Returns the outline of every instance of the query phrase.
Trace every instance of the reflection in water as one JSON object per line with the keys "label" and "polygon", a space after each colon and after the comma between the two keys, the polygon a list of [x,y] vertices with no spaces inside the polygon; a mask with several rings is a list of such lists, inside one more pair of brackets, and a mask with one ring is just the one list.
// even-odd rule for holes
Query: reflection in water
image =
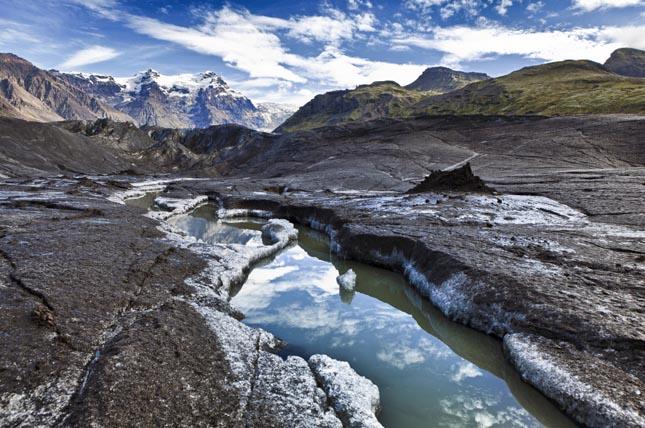
{"label": "reflection in water", "polygon": [[220,222],[214,220],[216,210],[212,205],[208,204],[198,208],[189,215],[178,216],[170,218],[167,222],[173,226],[185,232],[189,235],[210,243],[232,243],[241,244],[249,246],[258,246],[263,244],[259,230],[261,223],[253,223],[249,221],[242,222],[236,227]]}
{"label": "reflection in water", "polygon": [[[280,354],[307,356],[317,353],[325,353],[336,359],[349,361],[353,368],[379,386],[382,402],[381,423],[389,428],[466,427],[566,427],[575,426],[541,395],[522,381],[503,356],[500,341],[448,320],[426,300],[421,299],[400,274],[358,263],[331,259],[326,237],[308,229],[300,229],[299,244],[282,251],[272,260],[254,269],[231,303],[246,314],[245,323],[268,330],[288,343]],[[243,222],[216,222],[212,207],[206,206],[189,215],[174,219],[174,225],[203,240],[213,242],[234,242],[259,246],[261,223],[250,220]],[[335,277],[351,268],[357,273],[356,293],[341,294]]]}
{"label": "reflection in water", "polygon": [[[504,359],[500,341],[448,320],[428,302],[421,299],[400,274],[353,262],[331,260],[326,237],[307,229],[300,229],[299,244],[279,254],[270,264],[255,269],[232,302],[248,316],[244,322],[270,331],[288,343],[282,354],[296,354],[306,357],[315,353],[325,353],[335,358],[349,361],[355,369],[375,382],[380,388],[383,408],[380,419],[386,427],[532,427],[536,426],[565,427],[574,426],[539,393],[524,383]],[[335,277],[351,268],[357,273],[357,293],[341,294]]]}

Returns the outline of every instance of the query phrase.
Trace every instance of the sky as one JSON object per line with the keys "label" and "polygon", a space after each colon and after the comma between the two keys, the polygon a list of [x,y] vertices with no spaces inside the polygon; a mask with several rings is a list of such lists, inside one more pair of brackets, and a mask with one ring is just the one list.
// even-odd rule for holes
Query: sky
{"label": "sky", "polygon": [[588,59],[603,63],[617,47],[645,48],[645,0],[409,0],[391,1],[369,0],[241,0],[237,1],[117,0],[0,0],[0,52],[14,53],[45,69],[103,74],[124,77],[151,68],[165,74],[193,73],[210,70],[222,75],[232,88],[241,91],[255,102],[275,102],[302,105],[316,94],[382,80],[393,80],[403,85],[410,83],[427,67],[440,65],[462,70],[485,72],[492,76],[503,75],[525,66],[567,59]]}

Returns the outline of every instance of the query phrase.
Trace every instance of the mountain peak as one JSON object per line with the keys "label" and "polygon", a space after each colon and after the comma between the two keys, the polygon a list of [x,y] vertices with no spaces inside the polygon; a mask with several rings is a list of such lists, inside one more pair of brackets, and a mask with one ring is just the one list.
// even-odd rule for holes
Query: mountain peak
{"label": "mountain peak", "polygon": [[153,69],[149,69],[145,71],[137,73],[132,77],[126,78],[116,78],[115,81],[122,85],[125,91],[129,93],[136,94],[140,93],[142,89],[147,88],[151,85],[155,85],[163,92],[169,96],[178,96],[182,97],[191,96],[196,96],[200,90],[212,88],[220,92],[225,92],[229,93],[233,96],[242,96],[242,95],[230,89],[228,85],[219,74],[212,71],[208,71],[192,74],[188,73],[173,75],[165,75]]}
{"label": "mountain peak", "polygon": [[550,75],[569,79],[575,74],[587,75],[589,73],[609,74],[603,65],[589,60],[565,60],[561,61],[553,62],[525,67],[519,70],[513,72],[508,75],[510,77],[531,76],[535,75],[544,76]]}
{"label": "mountain peak", "polygon": [[197,74],[200,76],[202,80],[210,79],[221,80],[223,79],[220,75],[213,71],[205,71]]}
{"label": "mountain peak", "polygon": [[645,77],[645,51],[631,48],[622,48],[614,51],[604,65],[605,68],[610,71],[624,76],[635,77]]}
{"label": "mountain peak", "polygon": [[33,65],[32,63],[27,60],[12,53],[0,53],[0,62],[5,63],[10,63],[17,64],[19,63],[25,65]]}
{"label": "mountain peak", "polygon": [[139,81],[141,82],[150,81],[154,81],[159,78],[161,77],[161,73],[153,69],[148,69],[148,70],[136,73],[135,72],[134,79]]}
{"label": "mountain peak", "polygon": [[427,68],[416,81],[405,87],[406,89],[425,92],[444,93],[459,89],[469,84],[484,80],[490,79],[490,77],[484,73],[456,71],[447,67],[440,66]]}
{"label": "mountain peak", "polygon": [[32,63],[27,60],[16,55],[11,53],[0,53],[0,70],[4,74],[8,75],[13,74],[19,75],[21,74],[32,73],[36,68]]}

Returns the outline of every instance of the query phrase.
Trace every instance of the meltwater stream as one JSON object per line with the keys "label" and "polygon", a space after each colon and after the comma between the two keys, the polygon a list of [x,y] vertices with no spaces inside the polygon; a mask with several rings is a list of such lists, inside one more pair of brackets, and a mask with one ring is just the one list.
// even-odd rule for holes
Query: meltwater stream
{"label": "meltwater stream", "polygon": [[[313,354],[324,353],[336,359],[348,361],[358,373],[371,379],[380,389],[382,409],[379,419],[386,428],[469,427],[541,427],[566,428],[574,425],[538,392],[523,382],[504,358],[500,341],[448,320],[433,306],[420,298],[400,274],[355,262],[339,260],[330,254],[327,236],[306,228],[301,228],[298,242],[252,270],[245,284],[233,293],[232,305],[245,312],[245,324],[267,330],[288,343],[279,353],[283,355],[299,355],[306,358]],[[189,214],[171,219],[172,225],[205,242],[222,242],[261,245],[260,220],[217,221],[214,207],[207,205]],[[341,293],[335,279],[350,268],[357,273],[356,293]]]}

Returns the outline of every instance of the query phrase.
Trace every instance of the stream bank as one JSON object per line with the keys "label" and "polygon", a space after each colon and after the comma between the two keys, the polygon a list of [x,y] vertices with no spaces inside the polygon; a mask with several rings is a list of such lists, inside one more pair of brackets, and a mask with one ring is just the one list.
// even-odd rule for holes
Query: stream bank
{"label": "stream bank", "polygon": [[[499,428],[541,426],[561,428],[574,425],[539,393],[522,381],[504,357],[501,341],[464,326],[449,321],[415,291],[400,274],[361,263],[339,259],[330,253],[328,236],[300,226],[297,242],[255,267],[241,288],[233,289],[231,304],[246,314],[243,323],[272,332],[287,343],[278,353],[285,358],[295,355],[305,358],[317,353],[323,353],[351,363],[352,368],[379,385],[381,400],[380,421],[387,427],[425,428],[431,420],[435,426],[478,426],[485,423]],[[218,219],[218,210],[208,203],[187,215],[178,216],[170,220],[173,226],[190,236],[208,243],[235,243],[253,247],[262,244],[260,229],[267,219],[233,218]],[[355,291],[347,290],[336,283],[339,274],[351,271],[355,276]]]}

